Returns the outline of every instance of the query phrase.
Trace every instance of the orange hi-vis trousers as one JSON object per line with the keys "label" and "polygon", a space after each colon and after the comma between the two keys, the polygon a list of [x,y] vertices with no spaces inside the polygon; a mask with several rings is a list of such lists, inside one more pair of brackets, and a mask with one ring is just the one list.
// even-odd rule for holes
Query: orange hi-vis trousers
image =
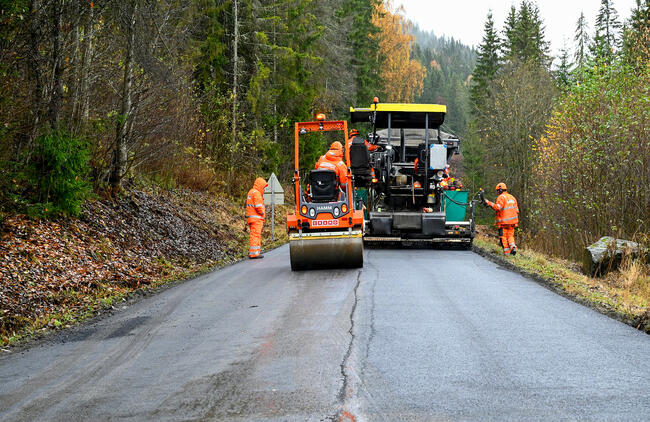
{"label": "orange hi-vis trousers", "polygon": [[502,225],[499,229],[499,233],[501,244],[503,248],[504,254],[509,255],[514,250],[516,250],[515,238],[514,237],[515,227],[517,226],[511,225]]}
{"label": "orange hi-vis trousers", "polygon": [[248,223],[250,231],[250,238],[249,257],[255,257],[260,255],[261,251],[261,241],[263,225],[264,225],[264,220],[260,219],[248,219]]}

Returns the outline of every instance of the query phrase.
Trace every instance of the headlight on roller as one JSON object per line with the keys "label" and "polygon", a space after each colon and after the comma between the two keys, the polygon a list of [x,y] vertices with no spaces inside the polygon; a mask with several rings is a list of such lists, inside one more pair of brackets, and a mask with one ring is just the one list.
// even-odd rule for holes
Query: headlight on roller
{"label": "headlight on roller", "polygon": [[334,207],[333,212],[334,217],[338,217],[340,215],[340,211],[338,207]]}
{"label": "headlight on roller", "polygon": [[312,207],[309,211],[309,216],[312,218],[314,218],[316,214],[314,207],[313,209]]}

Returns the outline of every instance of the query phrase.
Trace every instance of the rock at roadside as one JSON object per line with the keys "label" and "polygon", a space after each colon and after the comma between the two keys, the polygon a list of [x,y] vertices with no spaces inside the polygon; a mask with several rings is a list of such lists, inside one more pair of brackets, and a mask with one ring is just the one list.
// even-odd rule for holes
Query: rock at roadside
{"label": "rock at roadside", "polygon": [[583,253],[583,270],[585,274],[592,276],[600,276],[608,272],[617,268],[621,262],[624,254],[631,254],[634,256],[638,255],[640,248],[638,244],[634,242],[615,238],[608,236],[601,238],[596,242],[591,245],[586,247]]}

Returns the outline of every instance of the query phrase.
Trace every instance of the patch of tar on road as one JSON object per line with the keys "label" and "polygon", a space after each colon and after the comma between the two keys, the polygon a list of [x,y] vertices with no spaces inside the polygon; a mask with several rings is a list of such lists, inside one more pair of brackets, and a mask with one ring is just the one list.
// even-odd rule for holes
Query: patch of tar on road
{"label": "patch of tar on road", "polygon": [[129,335],[133,335],[133,331],[138,327],[146,323],[152,317],[148,316],[137,316],[123,322],[120,326],[106,337],[108,339],[123,337]]}

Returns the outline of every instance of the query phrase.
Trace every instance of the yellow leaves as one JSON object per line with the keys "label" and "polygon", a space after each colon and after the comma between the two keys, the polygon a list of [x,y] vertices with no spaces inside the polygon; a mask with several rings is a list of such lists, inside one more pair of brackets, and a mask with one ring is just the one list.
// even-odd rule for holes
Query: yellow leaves
{"label": "yellow leaves", "polygon": [[399,13],[400,9],[393,11],[392,2],[389,0],[384,3],[377,5],[372,18],[373,24],[380,29],[379,34],[372,36],[379,41],[379,49],[383,57],[380,73],[385,89],[387,102],[412,102],[417,94],[422,92],[424,79],[426,75],[426,70],[418,61],[411,59],[410,55],[412,46],[416,40],[409,32],[409,23]]}

